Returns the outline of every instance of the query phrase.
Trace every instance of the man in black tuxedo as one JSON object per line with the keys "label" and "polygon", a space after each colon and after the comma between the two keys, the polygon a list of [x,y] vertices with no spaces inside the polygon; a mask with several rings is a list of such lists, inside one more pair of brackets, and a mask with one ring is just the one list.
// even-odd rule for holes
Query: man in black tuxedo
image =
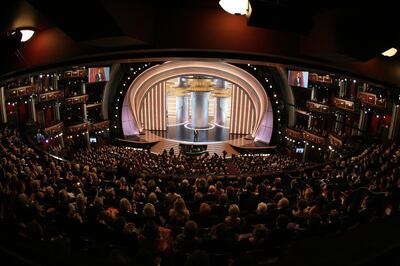
{"label": "man in black tuxedo", "polygon": [[104,81],[103,73],[102,73],[100,69],[99,69],[97,73],[96,74],[95,78],[96,82]]}
{"label": "man in black tuxedo", "polygon": [[303,87],[303,82],[302,77],[300,72],[297,72],[294,82],[295,84],[295,86]]}

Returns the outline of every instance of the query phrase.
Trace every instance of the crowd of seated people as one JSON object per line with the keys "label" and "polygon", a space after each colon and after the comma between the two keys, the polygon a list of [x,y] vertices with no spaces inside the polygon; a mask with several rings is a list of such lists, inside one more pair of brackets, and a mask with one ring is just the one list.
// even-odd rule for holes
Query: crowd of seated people
{"label": "crowd of seated people", "polygon": [[295,157],[291,157],[280,154],[272,154],[267,156],[241,156],[239,157],[233,156],[232,161],[237,168],[242,173],[264,173],[280,171],[285,170],[296,169],[305,165]]}
{"label": "crowd of seated people", "polygon": [[[7,239],[7,246],[43,265],[163,265],[256,265],[257,260],[268,258],[275,259],[285,256],[285,251],[293,242],[312,236],[343,231],[351,227],[392,216],[398,212],[400,175],[400,148],[395,145],[374,145],[357,156],[337,161],[311,173],[303,172],[296,177],[280,176],[269,178],[241,175],[234,178],[218,180],[210,177],[198,177],[194,179],[182,179],[160,178],[156,172],[130,179],[117,174],[105,174],[97,170],[93,161],[77,164],[52,160],[45,156],[39,156],[30,148],[22,142],[17,131],[5,129],[1,131],[0,192],[0,233],[2,240]],[[99,156],[110,156],[108,148],[102,150],[98,149]],[[140,161],[150,155],[139,154]],[[125,160],[116,156],[114,160]]]}
{"label": "crowd of seated people", "polygon": [[207,153],[199,157],[187,156],[181,153],[177,157],[173,153],[165,151],[161,154],[154,154],[146,150],[140,150],[127,147],[122,147],[111,145],[102,145],[100,146],[95,146],[90,150],[82,150],[74,154],[75,161],[80,162],[104,169],[111,169],[124,168],[131,174],[143,173],[147,174],[172,175],[188,175],[211,174],[227,174],[227,168],[221,157],[215,154],[211,156]]}
{"label": "crowd of seated people", "polygon": [[[181,153],[177,156],[170,152],[165,151],[159,155],[153,154],[146,150],[138,150],[130,148],[111,145],[103,145],[99,146],[95,146],[90,150],[82,150],[74,155],[75,161],[94,166],[98,168],[109,168],[107,169],[117,168],[122,165],[125,168],[129,168],[129,172],[151,173],[165,175],[198,175],[219,174],[256,173],[260,174],[273,171],[277,171],[299,167],[301,164],[298,159],[284,155],[273,154],[268,156],[234,156],[230,160],[216,154],[212,155],[206,153],[199,156],[192,156]],[[227,167],[231,164],[236,167]]]}

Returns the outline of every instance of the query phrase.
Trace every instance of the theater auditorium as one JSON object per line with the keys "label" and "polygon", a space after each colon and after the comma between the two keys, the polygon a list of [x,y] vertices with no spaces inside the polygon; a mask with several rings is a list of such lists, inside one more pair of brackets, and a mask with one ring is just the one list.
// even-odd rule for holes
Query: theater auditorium
{"label": "theater auditorium", "polygon": [[0,265],[43,265],[233,266],[334,265],[400,265],[400,63],[399,59],[400,37],[396,9],[386,7],[385,2],[260,0],[95,1],[5,0],[0,6]]}

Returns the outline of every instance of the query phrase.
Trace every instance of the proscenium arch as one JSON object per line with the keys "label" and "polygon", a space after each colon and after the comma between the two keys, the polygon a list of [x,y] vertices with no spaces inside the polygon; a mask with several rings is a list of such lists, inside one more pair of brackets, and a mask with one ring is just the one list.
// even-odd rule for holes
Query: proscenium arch
{"label": "proscenium arch", "polygon": [[272,108],[268,97],[261,83],[251,74],[240,68],[230,64],[222,62],[184,61],[170,61],[162,64],[151,67],[142,73],[132,82],[127,91],[126,97],[124,97],[124,102],[128,100],[134,122],[139,130],[143,130],[142,126],[139,122],[140,104],[148,91],[150,89],[158,83],[178,76],[196,74],[219,77],[235,84],[240,87],[247,93],[254,105],[256,117],[256,123],[251,136],[255,137],[263,119],[267,114],[267,110]]}

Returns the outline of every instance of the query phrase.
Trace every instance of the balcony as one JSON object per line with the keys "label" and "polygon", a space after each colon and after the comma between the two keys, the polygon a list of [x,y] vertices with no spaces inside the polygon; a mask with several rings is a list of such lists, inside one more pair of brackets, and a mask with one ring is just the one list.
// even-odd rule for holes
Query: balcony
{"label": "balcony", "polygon": [[303,138],[304,140],[312,142],[319,145],[324,145],[325,143],[325,137],[318,135],[315,133],[310,132],[305,130],[304,132],[303,130]]}
{"label": "balcony", "polygon": [[46,134],[51,135],[57,134],[62,132],[64,128],[64,123],[62,122],[57,122],[56,124],[49,126],[45,128],[44,129],[44,130]]}
{"label": "balcony", "polygon": [[338,136],[332,133],[329,133],[328,137],[328,141],[329,145],[333,146],[337,148],[341,148],[343,145],[343,140]]}
{"label": "balcony", "polygon": [[109,120],[105,120],[103,121],[98,122],[94,123],[93,123],[89,126],[89,130],[91,131],[95,131],[100,130],[108,129],[110,124]]}
{"label": "balcony", "polygon": [[312,82],[318,82],[322,83],[331,84],[333,83],[333,80],[331,76],[329,75],[319,75],[315,73],[310,73],[309,76],[309,80]]}
{"label": "balcony", "polygon": [[332,105],[336,108],[351,112],[354,112],[355,110],[355,105],[353,101],[345,100],[340,98],[334,97],[332,99]]}
{"label": "balcony", "polygon": [[85,78],[87,75],[87,70],[85,69],[79,69],[77,70],[73,70],[65,71],[63,76],[64,76],[65,79],[82,78]]}
{"label": "balcony", "polygon": [[8,91],[9,98],[15,98],[25,96],[29,96],[36,92],[36,87],[33,85],[27,85],[29,86],[25,86],[14,88]]}
{"label": "balcony", "polygon": [[324,104],[319,103],[312,101],[308,101],[306,102],[306,106],[310,112],[311,111],[327,114],[325,113],[329,113],[329,106]]}
{"label": "balcony", "polygon": [[66,131],[68,134],[77,133],[75,132],[80,132],[88,130],[88,123],[84,122],[82,123],[73,125],[66,127]]}
{"label": "balcony", "polygon": [[63,91],[57,90],[59,91],[54,91],[40,94],[38,98],[39,103],[40,102],[44,102],[54,100],[59,100],[63,98],[64,96]]}
{"label": "balcony", "polygon": [[386,99],[379,99],[377,95],[373,93],[367,92],[360,92],[359,95],[360,102],[364,104],[371,105],[378,108],[383,109],[387,108],[386,107]]}
{"label": "balcony", "polygon": [[310,113],[304,110],[297,108],[295,110],[296,113],[306,116],[309,116],[310,114]]}
{"label": "balcony", "polygon": [[286,131],[286,135],[291,138],[296,139],[302,139],[302,137],[303,133],[300,131],[294,129],[286,128],[285,131]]}
{"label": "balcony", "polygon": [[87,94],[83,95],[76,96],[70,97],[69,97],[65,99],[65,104],[69,105],[78,104],[82,104],[87,102],[89,98],[89,95]]}
{"label": "balcony", "polygon": [[100,101],[99,103],[95,103],[87,104],[86,108],[87,107],[88,108],[92,108],[101,106],[102,104]]}

